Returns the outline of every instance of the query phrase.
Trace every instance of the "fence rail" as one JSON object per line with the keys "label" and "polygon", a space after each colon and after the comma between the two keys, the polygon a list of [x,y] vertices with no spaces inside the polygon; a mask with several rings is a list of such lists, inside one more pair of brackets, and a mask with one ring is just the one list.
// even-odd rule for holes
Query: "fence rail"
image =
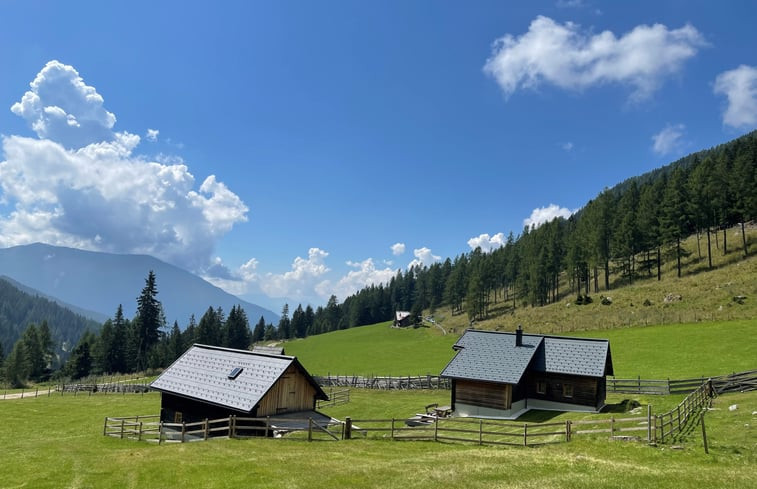
{"label": "fence rail", "polygon": [[[627,379],[611,377],[606,378],[606,392],[611,393],[645,394],[656,395],[686,394],[694,391],[705,382],[711,379],[716,390],[722,389],[739,390],[752,390],[757,388],[757,369],[743,372],[716,376],[682,379],[643,379],[639,377]],[[451,389],[451,379],[431,375],[405,376],[385,376],[330,375],[324,376],[315,376],[316,383],[324,387],[346,387],[389,390],[394,389],[406,390],[415,389]]]}
{"label": "fence rail", "polygon": [[607,393],[648,394],[660,395],[681,394],[687,394],[695,391],[708,380],[712,380],[714,389],[719,392],[726,392],[748,390],[753,390],[757,388],[757,370],[751,370],[742,372],[716,376],[673,380],[669,379],[663,380],[637,379],[621,379],[610,377],[606,378]]}
{"label": "fence rail", "polygon": [[436,375],[401,376],[397,377],[383,376],[358,376],[329,375],[325,376],[315,376],[314,378],[319,385],[331,387],[349,387],[371,389],[397,390],[416,389],[450,389],[450,380]]}
{"label": "fence rail", "polygon": [[329,399],[328,401],[318,400],[316,406],[317,409],[321,409],[325,407],[329,407],[349,403],[350,399],[350,389],[335,390],[331,389],[328,393]]}

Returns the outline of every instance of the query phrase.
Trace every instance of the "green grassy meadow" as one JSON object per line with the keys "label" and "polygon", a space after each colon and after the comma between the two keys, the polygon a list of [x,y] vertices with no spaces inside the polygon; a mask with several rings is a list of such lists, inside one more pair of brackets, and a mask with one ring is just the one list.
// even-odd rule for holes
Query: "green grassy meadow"
{"label": "green grassy meadow", "polygon": [[[605,437],[574,437],[572,442],[535,448],[480,447],[467,444],[358,439],[349,441],[307,441],[296,439],[215,440],[198,443],[159,445],[102,436],[103,417],[157,413],[160,403],[158,394],[132,395],[56,396],[1,402],[0,407],[4,421],[0,430],[1,459],[0,488],[222,488],[243,487],[266,488],[422,488],[435,487],[506,488],[648,488],[728,487],[733,489],[757,487],[757,429],[757,392],[719,396],[706,418],[710,455],[704,453],[700,432],[695,429],[676,451],[669,446],[650,447],[642,443],[608,442]],[[439,391],[356,391],[350,403],[326,412],[337,417],[348,412],[354,417],[388,416],[393,412],[402,417],[426,403],[440,400],[450,394]],[[740,409],[730,412],[727,406],[738,403]]]}
{"label": "green grassy meadow", "polygon": [[[586,337],[606,338],[610,340],[616,378],[632,378],[673,379],[715,375],[757,368],[757,319],[652,326],[569,333],[562,334]],[[389,323],[374,324],[283,343],[287,354],[296,356],[311,373],[318,375],[413,375],[438,374],[454,355],[452,347],[459,334],[442,335],[437,328],[395,329]]]}

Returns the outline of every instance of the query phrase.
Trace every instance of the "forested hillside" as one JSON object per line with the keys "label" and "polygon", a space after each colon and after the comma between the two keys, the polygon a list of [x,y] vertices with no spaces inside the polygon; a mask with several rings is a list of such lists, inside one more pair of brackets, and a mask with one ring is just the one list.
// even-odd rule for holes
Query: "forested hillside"
{"label": "forested hillside", "polygon": [[[427,267],[415,267],[405,272],[399,271],[389,283],[365,288],[337,305],[333,297],[326,309],[318,308],[311,332],[316,333],[389,320],[395,310],[410,310],[416,317],[423,311],[449,305],[455,314],[466,314],[471,321],[489,318],[491,304],[499,300],[510,301],[511,311],[525,306],[538,307],[554,303],[567,296],[574,298],[605,291],[640,280],[659,280],[663,269],[672,265],[677,276],[714,268],[713,254],[727,255],[737,249],[744,257],[752,253],[745,224],[757,218],[757,132],[752,132],[728,143],[690,155],[664,167],[625,181],[601,192],[569,219],[558,218],[537,228],[526,228],[517,236],[511,232],[505,246],[486,254],[478,249]],[[700,266],[684,269],[681,261],[695,252]],[[741,231],[735,244],[726,230],[735,226]],[[682,240],[696,234],[695,245],[686,247]],[[300,336],[296,331],[284,329],[285,337]]]}
{"label": "forested hillside", "polygon": [[48,299],[23,292],[4,279],[0,279],[0,342],[3,346],[3,353],[8,354],[15,343],[30,324],[41,325],[44,321],[48,324],[53,342],[58,346],[63,344],[74,345],[86,329],[97,330],[101,326],[96,322],[85,318],[67,309]]}

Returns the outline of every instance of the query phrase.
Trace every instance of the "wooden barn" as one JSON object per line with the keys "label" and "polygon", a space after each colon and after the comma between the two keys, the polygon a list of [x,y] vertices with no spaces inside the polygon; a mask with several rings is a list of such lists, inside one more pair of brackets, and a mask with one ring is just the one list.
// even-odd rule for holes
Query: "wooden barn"
{"label": "wooden barn", "polygon": [[329,400],[325,393],[295,357],[195,344],[150,384],[152,388],[161,392],[161,422],[191,422],[228,417],[232,415],[251,417],[275,416],[287,413],[315,410],[317,400]]}
{"label": "wooden barn", "polygon": [[609,340],[524,334],[520,327],[515,333],[467,330],[453,347],[456,354],[440,375],[451,379],[451,403],[456,416],[466,416],[514,419],[530,409],[597,412],[604,406],[606,394],[606,375],[613,375],[613,370]]}

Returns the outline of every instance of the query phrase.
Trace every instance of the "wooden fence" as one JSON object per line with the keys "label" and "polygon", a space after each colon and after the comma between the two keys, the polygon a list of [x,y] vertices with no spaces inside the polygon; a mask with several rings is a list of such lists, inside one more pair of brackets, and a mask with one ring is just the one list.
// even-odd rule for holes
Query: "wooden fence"
{"label": "wooden fence", "polygon": [[314,378],[319,385],[331,387],[347,387],[371,389],[399,390],[414,389],[450,389],[450,379],[445,378],[435,375],[401,376],[397,377],[383,376],[353,376],[329,375],[327,376],[315,376]]}
{"label": "wooden fence", "polygon": [[320,439],[338,440],[343,437],[343,422],[325,422],[311,418],[303,419],[266,417],[262,418],[253,418],[232,416],[224,418],[188,423],[170,423],[160,421],[159,414],[127,417],[106,417],[103,426],[103,435],[112,437],[159,443],[183,443],[208,440],[215,437],[242,438],[279,436],[283,433],[292,434],[296,437],[305,437],[309,441]]}
{"label": "wooden fence", "polygon": [[662,443],[675,441],[690,428],[698,423],[704,415],[705,409],[711,406],[712,399],[716,394],[713,381],[707,381],[694,391],[689,394],[685,399],[674,408],[666,413],[654,416],[653,420],[653,429],[654,437],[652,441]]}
{"label": "wooden fence", "polygon": [[[757,370],[749,371],[725,375],[674,380],[668,379],[643,379],[639,377],[632,379],[625,379],[610,377],[606,378],[606,389],[608,393],[649,394],[656,395],[686,394],[694,391],[705,382],[711,379],[717,391],[720,387],[735,390],[753,389],[757,387]],[[395,377],[385,376],[330,375],[324,376],[315,376],[316,383],[324,387],[347,387],[371,389],[400,389],[404,390],[415,389],[451,389],[451,380],[432,375],[404,376]]]}
{"label": "wooden fence", "polygon": [[158,415],[123,417],[106,417],[103,426],[103,436],[160,443],[182,443],[206,440],[215,437],[239,438],[280,436],[286,434],[290,438],[313,440],[347,440],[357,438],[377,438],[401,441],[424,441],[472,443],[478,445],[534,446],[571,441],[573,436],[607,433],[610,438],[627,437],[630,431],[638,434],[632,438],[652,440],[653,432],[650,428],[649,416],[643,417],[598,419],[544,423],[529,423],[473,418],[429,418],[427,425],[408,426],[403,418],[371,419],[352,419],[348,417],[343,421],[327,421],[310,418],[252,418],[232,416],[225,418],[188,423],[173,423],[161,422]]}
{"label": "wooden fence", "polygon": [[663,380],[637,379],[619,379],[612,377],[606,378],[607,393],[647,394],[658,395],[687,394],[695,391],[708,380],[712,380],[714,389],[718,392],[753,390],[757,387],[757,370],[748,371],[717,376],[673,380],[669,379]]}
{"label": "wooden fence", "polygon": [[350,389],[345,389],[334,391],[332,388],[328,393],[329,399],[328,401],[318,400],[316,404],[316,408],[318,409],[349,403],[350,399]]}

